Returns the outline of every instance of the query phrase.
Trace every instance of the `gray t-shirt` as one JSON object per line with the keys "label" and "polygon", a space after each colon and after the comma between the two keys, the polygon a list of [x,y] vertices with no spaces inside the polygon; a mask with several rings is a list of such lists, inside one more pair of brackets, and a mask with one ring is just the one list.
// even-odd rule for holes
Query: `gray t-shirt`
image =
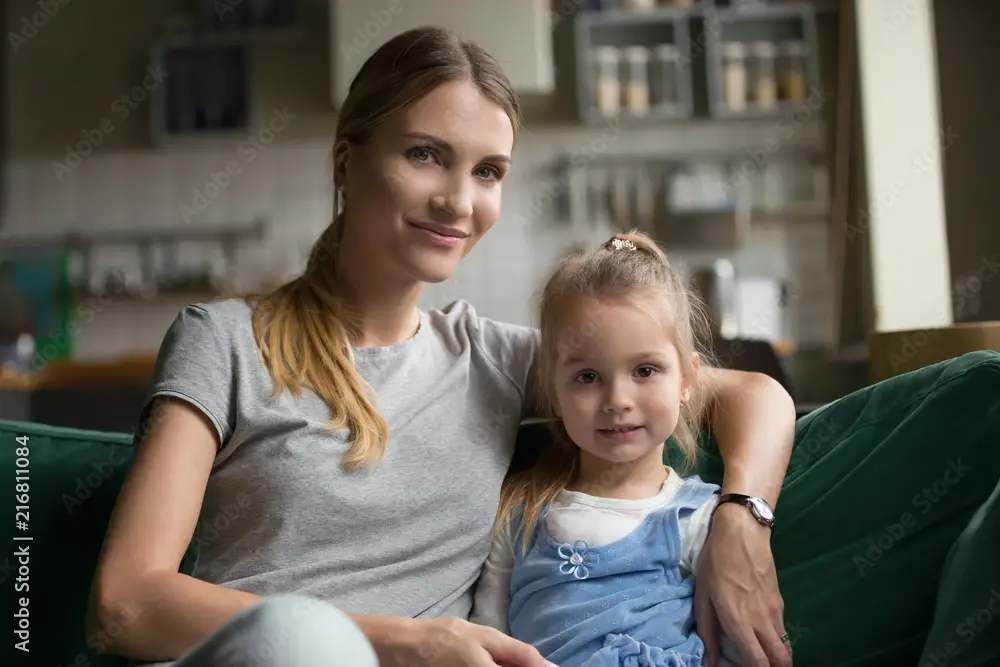
{"label": "gray t-shirt", "polygon": [[346,433],[328,430],[329,409],[309,390],[296,399],[287,391],[272,401],[273,387],[252,335],[250,307],[238,298],[186,306],[170,327],[162,345],[150,397],[168,395],[187,400],[211,419],[221,442],[209,481],[194,540],[199,554],[192,575],[206,581],[261,595],[294,592],[320,597],[351,613],[433,617],[451,615],[468,618],[475,584],[488,551],[502,481],[510,462],[519,421],[530,412],[537,330],[480,318],[466,302],[456,302],[442,310],[422,311],[417,335],[394,346],[355,349],[357,369],[378,393],[378,408],[389,424],[391,434],[384,459],[367,471],[346,473],[339,467],[347,446]]}

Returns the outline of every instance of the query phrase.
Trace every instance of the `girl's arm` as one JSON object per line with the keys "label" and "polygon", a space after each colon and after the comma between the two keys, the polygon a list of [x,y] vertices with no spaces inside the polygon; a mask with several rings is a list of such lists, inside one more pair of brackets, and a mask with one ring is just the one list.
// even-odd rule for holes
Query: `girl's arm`
{"label": "girl's arm", "polygon": [[490,553],[484,566],[477,584],[473,608],[469,621],[494,628],[505,634],[509,634],[508,617],[510,578],[514,560],[513,547],[508,530],[498,531],[492,545]]}
{"label": "girl's arm", "polygon": [[[783,606],[770,545],[770,530],[756,522],[746,508],[729,502],[716,511],[707,543],[699,559],[696,605],[699,631],[706,646],[706,665],[713,667],[719,657],[719,629],[735,641],[751,665],[791,666],[790,647],[779,640],[784,633]],[[732,492],[761,497],[775,508],[790,456],[793,443],[796,416],[793,400],[777,381],[765,375],[721,369],[706,369],[703,375],[710,405],[710,424],[724,463],[723,494]]]}

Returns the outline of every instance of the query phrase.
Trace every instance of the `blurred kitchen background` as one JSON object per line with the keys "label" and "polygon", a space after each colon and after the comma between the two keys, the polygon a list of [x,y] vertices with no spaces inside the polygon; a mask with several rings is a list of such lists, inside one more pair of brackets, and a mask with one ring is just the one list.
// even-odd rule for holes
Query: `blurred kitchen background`
{"label": "blurred kitchen background", "polygon": [[[953,300],[955,320],[1000,317],[994,224],[985,219],[992,156],[1000,146],[992,109],[975,96],[997,94],[984,64],[996,61],[997,46],[981,25],[996,24],[998,3],[887,0],[875,10],[866,0],[758,1],[722,0],[191,0],[9,0],[5,10],[5,171],[0,250],[0,416],[105,429],[130,429],[163,334],[182,306],[223,292],[266,289],[300,272],[312,242],[330,221],[333,205],[330,154],[337,110],[351,78],[366,56],[395,33],[427,23],[450,27],[481,43],[501,60],[522,96],[526,117],[504,192],[502,218],[449,281],[426,289],[425,308],[466,298],[488,317],[532,325],[536,291],[555,262],[569,251],[601,242],[615,231],[636,227],[654,234],[712,308],[720,363],[769,371],[788,385],[803,411],[864,385],[868,379],[867,337],[879,321],[874,288],[881,267],[871,246],[870,213],[897,200],[918,202],[929,178],[946,206],[950,277],[964,298]],[[885,122],[905,127],[914,120],[884,106],[877,122],[861,93],[894,86],[901,101],[924,94],[929,81],[942,117],[934,119],[937,151],[891,182],[873,185]],[[933,56],[904,65],[909,81],[885,69],[914,50]],[[927,261],[897,245],[897,261]],[[858,41],[878,32],[880,43],[864,51]],[[897,150],[910,144],[906,134],[892,137]],[[920,289],[896,282],[900,294]]]}

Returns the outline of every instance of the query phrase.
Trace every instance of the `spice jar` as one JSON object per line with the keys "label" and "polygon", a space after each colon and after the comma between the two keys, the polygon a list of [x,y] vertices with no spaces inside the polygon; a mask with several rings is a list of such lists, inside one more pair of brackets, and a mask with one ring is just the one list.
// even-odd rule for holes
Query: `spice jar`
{"label": "spice jar", "polygon": [[602,46],[594,49],[592,53],[593,75],[592,79],[595,95],[594,103],[599,113],[607,117],[619,115],[621,99],[620,65],[622,57],[618,48],[610,46]]}
{"label": "spice jar", "polygon": [[625,9],[640,10],[653,10],[656,6],[656,0],[623,0],[622,4]]}
{"label": "spice jar", "polygon": [[757,42],[753,44],[752,51],[750,78],[750,88],[751,96],[756,105],[762,108],[770,108],[776,106],[777,98],[776,62],[777,48],[772,42]]}
{"label": "spice jar", "polygon": [[626,65],[626,92],[625,101],[628,112],[633,115],[646,115],[649,111],[650,102],[649,65],[650,52],[648,48],[639,46],[631,46],[624,50]]}
{"label": "spice jar", "polygon": [[680,55],[678,48],[671,44],[662,44],[652,48],[652,55],[650,73],[650,96],[651,108],[661,115],[670,115],[678,112],[681,98],[679,77]]}
{"label": "spice jar", "polygon": [[723,45],[722,53],[723,61],[723,93],[726,106],[731,110],[738,111],[745,109],[747,102],[747,69],[746,62],[747,50],[745,44],[738,42],[728,42]]}
{"label": "spice jar", "polygon": [[805,70],[806,48],[804,42],[794,41],[789,41],[781,44],[779,56],[779,92],[781,99],[796,102],[806,101],[806,75]]}

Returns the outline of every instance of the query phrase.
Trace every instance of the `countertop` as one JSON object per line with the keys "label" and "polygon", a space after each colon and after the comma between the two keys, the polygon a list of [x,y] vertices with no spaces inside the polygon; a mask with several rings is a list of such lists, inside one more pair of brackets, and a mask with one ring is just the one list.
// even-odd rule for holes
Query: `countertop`
{"label": "countertop", "polygon": [[48,363],[44,369],[36,373],[29,373],[0,369],[0,390],[32,392],[40,390],[65,389],[119,388],[124,387],[145,388],[151,382],[155,368],[156,356],[151,354],[125,357],[113,360],[88,362],[61,361]]}

